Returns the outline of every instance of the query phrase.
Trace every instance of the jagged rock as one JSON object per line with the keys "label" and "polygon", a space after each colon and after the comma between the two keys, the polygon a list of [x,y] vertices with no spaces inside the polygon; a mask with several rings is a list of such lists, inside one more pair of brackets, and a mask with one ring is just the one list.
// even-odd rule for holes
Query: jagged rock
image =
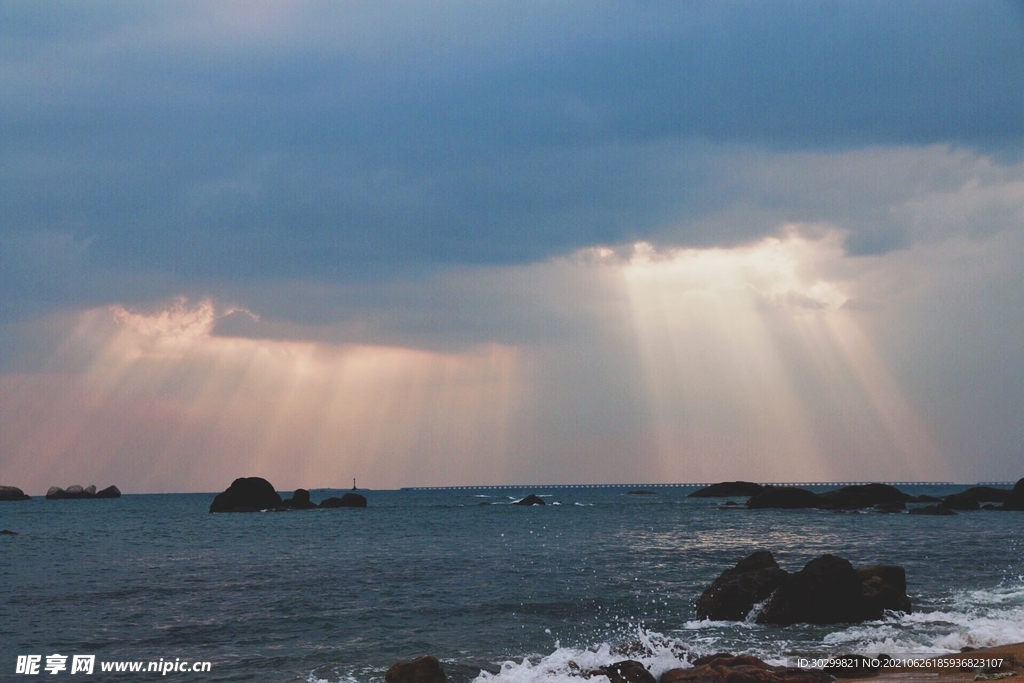
{"label": "jagged rock", "polygon": [[[789,625],[800,623],[820,624],[853,623],[881,618],[887,606],[904,604],[893,593],[897,591],[905,598],[905,576],[899,567],[875,567],[864,570],[870,586],[864,587],[861,577],[848,560],[827,554],[809,561],[799,572],[785,576],[780,582],[778,587],[756,619],[760,624]],[[909,598],[905,604],[909,609]]]}
{"label": "jagged rock", "polygon": [[12,486],[0,486],[0,501],[19,501],[30,500],[30,497],[23,492],[20,488]]}
{"label": "jagged rock", "polygon": [[911,509],[907,512],[911,515],[951,516],[956,514],[954,511],[943,505],[939,504],[940,505],[930,505]]}
{"label": "jagged rock", "polygon": [[634,660],[624,660],[597,669],[591,672],[591,676],[596,675],[603,675],[607,677],[611,683],[657,683],[655,678],[650,672],[641,662]]}
{"label": "jagged rock", "polygon": [[530,494],[525,497],[519,500],[514,502],[513,504],[518,505],[528,506],[537,505],[545,505],[545,502],[538,495]]}
{"label": "jagged rock", "polygon": [[893,565],[878,565],[871,567],[855,570],[861,582],[861,592],[866,611],[870,614],[881,614],[886,610],[911,614],[912,610],[911,602],[906,593],[906,573],[902,567]]}
{"label": "jagged rock", "polygon": [[767,599],[778,586],[787,573],[781,569],[769,551],[758,551],[740,561],[735,567],[726,570],[707,588],[701,594],[696,603],[696,613],[698,619],[738,621],[745,619],[754,605]]}
{"label": "jagged rock", "polygon": [[1024,478],[1017,481],[1010,494],[1003,504],[1001,510],[1024,511]]}
{"label": "jagged rock", "polygon": [[821,670],[771,666],[759,659],[751,656],[733,656],[726,653],[695,659],[693,668],[685,669],[681,668],[668,670],[661,676],[660,683],[832,683],[832,677]]}
{"label": "jagged rock", "polygon": [[91,485],[83,489],[82,493],[84,497],[95,497],[97,490],[95,485]]}
{"label": "jagged rock", "polygon": [[284,499],[281,506],[292,509],[312,509],[318,506],[310,501],[310,494],[308,490],[302,489],[297,489],[291,498]]}
{"label": "jagged rock", "polygon": [[96,498],[112,499],[121,497],[121,492],[116,485],[111,485],[95,493]]}
{"label": "jagged rock", "polygon": [[235,479],[228,489],[216,496],[210,507],[210,512],[255,512],[263,510],[281,509],[282,500],[271,484],[265,479],[258,477],[248,477]]}
{"label": "jagged rock", "polygon": [[805,489],[794,487],[768,487],[763,491],[751,497],[747,502],[747,507],[753,509],[763,509],[770,508],[791,509],[814,508],[820,507],[822,503],[821,499],[817,494]]}
{"label": "jagged rock", "polygon": [[688,494],[688,497],[730,497],[753,496],[764,491],[767,487],[759,484],[743,481],[734,481],[732,482],[722,482],[710,485]]}
{"label": "jagged rock", "polygon": [[337,508],[344,507],[363,508],[367,507],[367,499],[363,496],[356,493],[349,492],[344,494],[341,498],[335,497],[328,498],[321,502],[319,507],[324,508]]}
{"label": "jagged rock", "polygon": [[385,674],[385,682],[390,683],[446,683],[447,678],[438,660],[432,656],[426,655],[410,661],[399,662],[389,668]]}

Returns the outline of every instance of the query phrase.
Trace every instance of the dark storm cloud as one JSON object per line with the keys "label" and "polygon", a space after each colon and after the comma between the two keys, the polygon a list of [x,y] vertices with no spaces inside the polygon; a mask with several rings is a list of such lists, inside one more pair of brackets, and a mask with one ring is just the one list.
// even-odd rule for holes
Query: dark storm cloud
{"label": "dark storm cloud", "polygon": [[[595,243],[658,238],[671,226],[740,205],[756,207],[781,200],[750,195],[716,172],[710,159],[721,146],[790,152],[936,143],[968,146],[999,154],[1019,155],[1024,134],[1024,32],[1019,3],[712,3],[654,5],[409,5],[259,4],[236,6],[6,3],[0,11],[1,258],[5,316],[58,305],[177,293],[187,283],[281,279],[352,281],[414,275],[443,265],[526,263]],[[755,222],[719,232],[681,234],[693,244],[733,243],[777,228]],[[902,237],[875,226],[851,238],[851,249],[868,252],[901,246]],[[829,219],[819,210],[793,205],[794,219]]]}

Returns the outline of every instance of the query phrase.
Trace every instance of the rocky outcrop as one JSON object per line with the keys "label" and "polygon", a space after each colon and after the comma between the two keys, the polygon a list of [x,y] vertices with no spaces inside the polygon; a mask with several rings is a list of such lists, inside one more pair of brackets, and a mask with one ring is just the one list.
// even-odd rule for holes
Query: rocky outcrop
{"label": "rocky outcrop", "polygon": [[65,489],[55,486],[49,488],[46,495],[46,499],[82,499],[105,498],[117,498],[122,494],[116,486],[110,486],[98,492],[95,485],[91,485],[87,487],[83,487],[79,485],[73,485]]}
{"label": "rocky outcrop", "polygon": [[282,509],[282,500],[269,481],[259,477],[248,477],[235,479],[227,490],[217,495],[211,504],[209,511],[213,513],[218,512],[255,512],[265,510]]}
{"label": "rocky outcrop", "polygon": [[545,505],[545,502],[538,495],[530,494],[525,497],[519,500],[514,502],[513,504],[518,505],[528,506],[537,505]]}
{"label": "rocky outcrop", "polygon": [[410,661],[399,662],[390,667],[385,674],[385,682],[390,683],[446,683],[447,678],[443,669],[437,659],[429,655],[425,655]]}
{"label": "rocky outcrop", "polygon": [[879,505],[912,502],[915,498],[890,485],[877,483],[871,484],[853,485],[819,494],[823,508],[847,510],[869,508]]}
{"label": "rocky outcrop", "polygon": [[698,619],[730,620],[737,621],[746,619],[757,604],[763,603],[763,607],[754,618],[757,623],[778,625],[852,623],[881,618],[886,610],[911,613],[911,603],[906,594],[906,579],[904,570],[897,566],[882,565],[856,570],[846,559],[826,554],[810,561],[798,572],[790,574],[780,569],[769,551],[758,551],[743,560],[733,568],[725,570],[701,595],[697,602]]}
{"label": "rocky outcrop", "polygon": [[1019,511],[1024,511],[1024,478],[1018,480],[1007,498],[1000,509],[1004,510]]}
{"label": "rocky outcrop", "polygon": [[291,498],[286,499],[282,501],[282,506],[291,509],[313,509],[318,507],[316,504],[311,502],[309,491],[304,489],[297,489]]}
{"label": "rocky outcrop", "polygon": [[772,666],[753,656],[735,656],[723,653],[695,659],[692,668],[671,669],[662,674],[660,683],[832,683],[832,676],[820,670]]}
{"label": "rocky outcrop", "polygon": [[751,497],[747,502],[747,507],[753,509],[764,509],[769,508],[790,509],[816,508],[821,506],[821,499],[817,494],[805,489],[794,487],[770,487]]}
{"label": "rocky outcrop", "polygon": [[688,494],[688,497],[730,497],[753,496],[764,491],[767,487],[759,484],[743,481],[734,481],[732,482],[722,482],[710,485]]}
{"label": "rocky outcrop", "polygon": [[111,499],[116,498],[120,498],[122,494],[116,485],[111,485],[95,493],[95,498],[107,498]]}
{"label": "rocky outcrop", "polygon": [[734,568],[725,570],[699,597],[696,604],[696,614],[698,619],[708,619],[716,621],[739,621],[745,619],[755,605],[769,598],[786,574],[779,566],[769,551],[758,551],[740,561]]}
{"label": "rocky outcrop", "polygon": [[1011,489],[1003,489],[986,486],[975,486],[962,492],[946,496],[941,500],[945,506],[954,510],[978,510],[982,503],[1004,503],[1011,494]]}
{"label": "rocky outcrop", "polygon": [[363,508],[367,507],[367,499],[363,496],[356,493],[349,492],[340,497],[330,497],[321,502],[319,507],[324,508],[340,508],[344,507],[359,508]]}
{"label": "rocky outcrop", "polygon": [[656,679],[641,662],[634,660],[624,660],[597,669],[589,673],[591,677],[599,675],[606,676],[611,683],[657,683]]}
{"label": "rocky outcrop", "polygon": [[19,501],[30,500],[30,497],[24,493],[21,489],[13,486],[0,486],[0,501]]}

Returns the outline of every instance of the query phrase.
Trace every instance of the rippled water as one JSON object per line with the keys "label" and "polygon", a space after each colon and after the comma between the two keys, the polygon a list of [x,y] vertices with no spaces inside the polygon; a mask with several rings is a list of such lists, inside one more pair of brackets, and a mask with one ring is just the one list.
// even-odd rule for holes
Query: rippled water
{"label": "rippled water", "polygon": [[[797,654],[851,652],[937,652],[1024,640],[1024,514],[981,511],[946,517],[789,511],[719,510],[717,500],[685,498],[686,489],[663,489],[651,496],[627,495],[626,489],[536,489],[550,504],[541,508],[508,505],[521,492],[425,491],[365,491],[369,508],[212,515],[206,511],[214,494],[128,495],[116,500],[0,502],[0,526],[21,533],[0,538],[0,680],[13,673],[16,654],[95,654],[99,660],[205,659],[214,663],[210,674],[170,674],[188,680],[326,681],[379,682],[390,663],[427,653],[438,656],[455,682],[487,679],[502,683],[570,678],[574,666],[594,666],[619,659],[627,646],[656,672],[684,663],[688,656],[723,650],[750,652],[775,661]],[[915,614],[852,627],[765,627],[747,623],[695,622],[693,604],[702,589],[724,569],[759,547],[771,550],[784,568],[794,570],[825,551],[849,558],[857,566],[891,562],[905,567]],[[936,495],[962,488],[916,487],[906,491]],[[315,501],[341,492],[313,491]]]}

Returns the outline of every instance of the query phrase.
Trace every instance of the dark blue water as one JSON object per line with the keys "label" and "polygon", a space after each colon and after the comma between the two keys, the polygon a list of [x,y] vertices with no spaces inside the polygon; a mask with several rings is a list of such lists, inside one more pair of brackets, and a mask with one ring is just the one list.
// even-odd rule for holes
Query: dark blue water
{"label": "dark blue water", "polygon": [[[95,654],[98,660],[206,660],[213,663],[210,674],[170,674],[171,678],[218,681],[380,681],[390,663],[428,653],[439,657],[453,680],[493,679],[501,683],[568,678],[570,659],[585,666],[621,658],[615,650],[631,643],[656,672],[691,656],[727,649],[778,660],[790,655],[835,652],[937,652],[1024,640],[1024,513],[978,511],[950,517],[787,511],[719,510],[720,500],[686,498],[687,489],[663,489],[651,496],[627,495],[626,489],[536,489],[550,504],[543,507],[512,506],[506,493],[460,491],[365,491],[369,508],[242,514],[208,514],[213,494],[127,495],[117,500],[0,502],[0,526],[21,534],[0,537],[0,679],[13,675],[17,654]],[[915,614],[852,627],[764,627],[747,623],[695,622],[693,604],[702,589],[725,568],[759,547],[772,550],[782,567],[793,570],[826,551],[846,557],[856,566],[889,563],[905,566]],[[907,492],[940,494],[964,488],[907,488]],[[341,492],[313,491],[313,501]],[[46,676],[47,680],[79,680],[82,676]]]}

